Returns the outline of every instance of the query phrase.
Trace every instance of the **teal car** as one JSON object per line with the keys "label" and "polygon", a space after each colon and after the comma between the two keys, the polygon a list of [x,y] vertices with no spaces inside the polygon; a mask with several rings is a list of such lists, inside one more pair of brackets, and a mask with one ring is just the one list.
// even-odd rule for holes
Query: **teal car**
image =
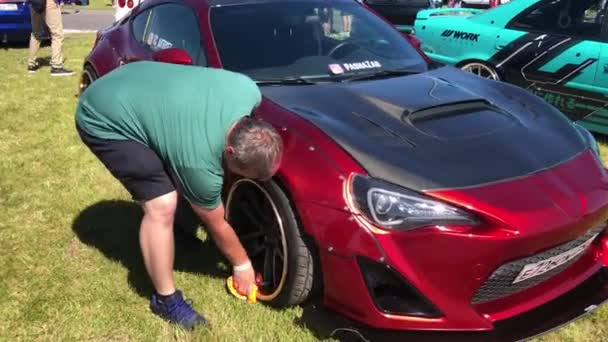
{"label": "teal car", "polygon": [[515,84],[525,88],[541,97],[590,130],[608,135],[608,31],[607,0],[514,0],[487,11],[457,8],[426,10],[418,13],[414,27],[416,36],[422,41],[422,49],[432,59],[440,63],[453,65],[483,77]]}

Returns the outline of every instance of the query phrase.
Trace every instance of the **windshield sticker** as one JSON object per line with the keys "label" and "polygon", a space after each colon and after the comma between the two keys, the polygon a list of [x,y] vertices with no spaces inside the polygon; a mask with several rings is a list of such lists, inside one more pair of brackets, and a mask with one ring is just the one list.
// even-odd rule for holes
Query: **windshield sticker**
{"label": "windshield sticker", "polygon": [[480,34],[477,34],[459,31],[451,30],[450,31],[449,29],[444,31],[441,35],[441,36],[446,37],[451,37],[455,39],[465,40],[472,41],[478,41]]}
{"label": "windshield sticker", "polygon": [[151,32],[148,34],[147,45],[152,47],[155,46],[157,39],[158,41],[158,36],[155,34]]}
{"label": "windshield sticker", "polygon": [[173,45],[172,43],[162,38],[160,38],[157,45],[155,46],[159,49],[167,49],[172,47]]}
{"label": "windshield sticker", "polygon": [[344,73],[344,71],[340,64],[330,64],[329,67],[331,73],[335,75],[342,74]]}
{"label": "windshield sticker", "polygon": [[346,71],[353,71],[369,69],[381,68],[383,66],[377,61],[362,61],[364,62],[347,63],[343,63],[342,65]]}
{"label": "windshield sticker", "polygon": [[158,35],[152,32],[151,31],[148,35],[146,42],[148,46],[155,50],[159,50],[171,48],[173,45],[172,43],[162,38]]}

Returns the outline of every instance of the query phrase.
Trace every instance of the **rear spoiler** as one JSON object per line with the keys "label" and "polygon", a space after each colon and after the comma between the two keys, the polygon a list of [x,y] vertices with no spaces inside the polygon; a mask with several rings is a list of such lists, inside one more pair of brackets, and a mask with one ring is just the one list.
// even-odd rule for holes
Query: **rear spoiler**
{"label": "rear spoiler", "polygon": [[416,20],[424,20],[432,18],[430,17],[445,16],[470,16],[478,14],[484,12],[483,10],[471,8],[444,8],[440,9],[432,9],[419,11],[416,16]]}

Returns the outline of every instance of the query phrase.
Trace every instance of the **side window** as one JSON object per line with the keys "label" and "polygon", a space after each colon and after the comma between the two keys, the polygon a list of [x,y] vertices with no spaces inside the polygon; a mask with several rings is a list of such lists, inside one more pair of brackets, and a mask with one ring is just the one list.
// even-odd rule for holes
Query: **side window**
{"label": "side window", "polygon": [[197,17],[192,9],[184,5],[171,3],[156,6],[134,18],[132,25],[132,31],[138,41],[149,48],[154,51],[170,48],[181,48],[188,52],[194,63],[194,64],[204,66],[207,64],[204,52],[201,46],[201,37]]}
{"label": "side window", "polygon": [[602,34],[603,14],[605,11],[605,0],[552,0],[554,1],[543,2],[539,5],[533,7],[516,18],[509,24],[509,28],[527,31],[535,31],[544,33],[564,35],[575,37],[580,39],[603,40]]}

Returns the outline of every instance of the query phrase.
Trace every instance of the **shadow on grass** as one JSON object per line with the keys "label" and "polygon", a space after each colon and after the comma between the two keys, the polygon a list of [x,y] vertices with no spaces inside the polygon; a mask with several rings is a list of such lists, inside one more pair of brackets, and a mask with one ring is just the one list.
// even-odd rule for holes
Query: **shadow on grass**
{"label": "shadow on grass", "polygon": [[46,66],[50,66],[51,57],[49,56],[45,56],[47,57],[40,57],[36,59],[37,63],[42,67]]}
{"label": "shadow on grass", "polygon": [[329,310],[324,308],[320,302],[316,302],[303,307],[303,312],[301,316],[294,321],[295,324],[312,332],[314,336],[317,340],[326,340],[330,339],[347,342],[353,342],[370,341],[365,333],[359,330],[359,328],[352,325],[351,322],[339,315],[334,313]]}
{"label": "shadow on grass", "polygon": [[[141,208],[137,203],[120,200],[108,200],[96,203],[85,209],[74,220],[72,228],[80,241],[99,250],[107,257],[122,264],[128,271],[128,284],[140,295],[147,298],[153,293],[154,289],[144,265],[139,243],[139,228],[143,213]],[[217,267],[218,263],[224,259],[210,239],[203,241],[197,239],[195,243],[183,244],[176,240],[176,253],[174,270],[202,274],[209,276],[223,278],[227,276],[226,272]]]}

